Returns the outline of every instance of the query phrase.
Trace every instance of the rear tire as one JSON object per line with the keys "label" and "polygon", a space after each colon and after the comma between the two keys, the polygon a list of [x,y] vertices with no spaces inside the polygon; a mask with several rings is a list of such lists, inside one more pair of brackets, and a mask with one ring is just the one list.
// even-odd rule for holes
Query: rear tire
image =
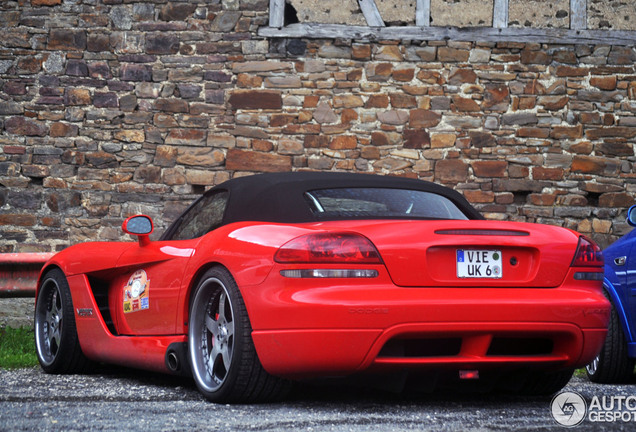
{"label": "rear tire", "polygon": [[[599,354],[591,363],[586,366],[586,372],[588,377],[592,382],[601,383],[612,383],[617,384],[630,382],[633,378],[635,360],[628,357],[628,349],[626,339],[617,313],[612,303],[608,333],[603,346]],[[607,298],[608,293],[604,292]]]}
{"label": "rear tire", "polygon": [[40,285],[36,301],[34,322],[35,326],[35,337],[37,356],[44,371],[48,373],[65,374],[81,373],[87,369],[90,362],[84,355],[81,349],[77,332],[73,306],[69,286],[65,276],[60,269],[52,269],[45,274]]}
{"label": "rear tire", "polygon": [[263,402],[281,398],[287,394],[291,385],[286,381],[268,374],[263,368],[258,358],[251,336],[252,329],[242,296],[234,280],[228,271],[221,267],[213,267],[204,274],[193,294],[190,309],[188,339],[190,364],[195,382],[199,390],[208,400],[218,403],[248,403]]}

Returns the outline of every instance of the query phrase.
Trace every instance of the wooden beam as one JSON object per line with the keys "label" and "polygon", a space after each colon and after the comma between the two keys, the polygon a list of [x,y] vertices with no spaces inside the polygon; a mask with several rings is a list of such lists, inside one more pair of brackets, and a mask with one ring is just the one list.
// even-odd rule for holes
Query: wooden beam
{"label": "wooden beam", "polygon": [[587,29],[587,0],[570,0],[570,29],[575,30],[583,30]]}
{"label": "wooden beam", "polygon": [[269,5],[269,26],[276,28],[282,28],[284,25],[284,18],[285,0],[270,0]]}
{"label": "wooden beam", "polygon": [[375,0],[358,0],[358,3],[363,14],[367,22],[370,27],[384,27],[385,24],[375,3]]}
{"label": "wooden beam", "polygon": [[493,7],[493,20],[492,27],[497,28],[508,28],[509,12],[509,0],[494,0]]}
{"label": "wooden beam", "polygon": [[279,37],[329,39],[339,38],[371,41],[382,40],[443,40],[466,41],[495,42],[529,42],[563,44],[600,44],[633,46],[636,39],[636,31],[578,30],[551,28],[504,28],[498,29],[487,27],[469,28],[447,27],[421,27],[413,26],[399,27],[375,27],[307,23],[290,25],[280,29],[269,27],[261,27],[258,31],[259,36],[275,38]]}
{"label": "wooden beam", "polygon": [[427,27],[430,25],[430,0],[416,0],[416,26]]}

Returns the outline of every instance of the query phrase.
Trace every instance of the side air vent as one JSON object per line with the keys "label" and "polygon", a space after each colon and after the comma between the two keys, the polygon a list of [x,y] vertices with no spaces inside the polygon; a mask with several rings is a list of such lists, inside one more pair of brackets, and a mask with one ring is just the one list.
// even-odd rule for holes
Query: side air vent
{"label": "side air vent", "polygon": [[99,308],[99,312],[112,335],[117,335],[117,331],[116,331],[110,311],[108,301],[108,284],[107,282],[94,277],[88,277],[88,278],[91,289],[96,302]]}

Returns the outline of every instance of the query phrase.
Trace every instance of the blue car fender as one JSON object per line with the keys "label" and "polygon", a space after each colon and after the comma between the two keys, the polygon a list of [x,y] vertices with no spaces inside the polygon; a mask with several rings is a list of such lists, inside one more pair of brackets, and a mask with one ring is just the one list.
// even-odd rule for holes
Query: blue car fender
{"label": "blue car fender", "polygon": [[634,334],[629,324],[624,304],[617,288],[620,288],[620,282],[612,270],[606,266],[603,287],[608,294],[611,302],[617,314],[628,343],[634,342]]}

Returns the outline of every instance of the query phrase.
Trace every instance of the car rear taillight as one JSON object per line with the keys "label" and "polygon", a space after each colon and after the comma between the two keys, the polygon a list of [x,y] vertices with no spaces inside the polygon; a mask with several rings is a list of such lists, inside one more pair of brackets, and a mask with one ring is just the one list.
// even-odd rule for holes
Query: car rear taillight
{"label": "car rear taillight", "polygon": [[381,264],[381,259],[377,250],[370,240],[361,235],[353,233],[316,233],[302,236],[294,239],[283,245],[276,253],[274,258],[277,263],[315,263],[328,264],[332,263],[353,264]]}
{"label": "car rear taillight", "polygon": [[588,267],[592,266],[597,267],[602,267],[604,264],[604,260],[602,252],[599,246],[592,240],[584,236],[580,236],[576,252],[573,260],[571,266],[576,267]]}

